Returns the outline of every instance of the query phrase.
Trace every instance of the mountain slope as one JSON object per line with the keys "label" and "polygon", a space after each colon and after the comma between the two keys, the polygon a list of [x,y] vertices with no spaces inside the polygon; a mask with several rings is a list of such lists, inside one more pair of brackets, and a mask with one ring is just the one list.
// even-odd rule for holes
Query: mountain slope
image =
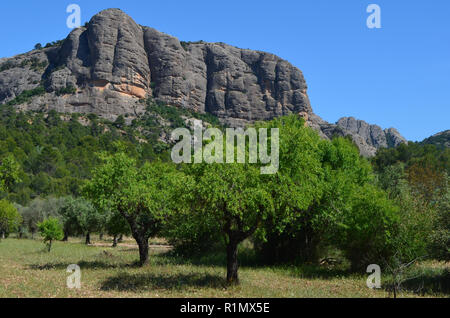
{"label": "mountain slope", "polygon": [[[108,9],[94,16],[87,26],[73,30],[61,46],[35,51],[8,60],[1,65],[11,66],[0,73],[0,103],[12,101],[22,93],[43,84],[47,94],[36,96],[19,107],[28,110],[53,109],[59,112],[95,113],[107,119],[113,120],[120,115],[136,116],[144,111],[136,102],[140,99],[151,97],[168,104],[192,109],[198,112],[208,112],[219,117],[223,122],[234,126],[302,111],[312,112],[309,102],[306,83],[300,70],[272,54],[240,49],[221,43],[182,43],[177,39],[150,28],[137,25],[129,16],[117,9]],[[33,61],[38,67],[31,66]]]}
{"label": "mountain slope", "polygon": [[445,130],[447,131],[440,132],[426,139],[421,143],[425,144],[432,144],[442,148],[449,148],[450,146],[450,130]]}
{"label": "mountain slope", "polygon": [[270,53],[241,49],[221,43],[184,42],[151,28],[138,25],[127,15],[118,9],[108,9],[97,14],[83,27],[73,30],[64,41],[59,41],[48,47],[0,61],[0,104],[6,103],[22,111],[56,111],[60,113],[94,113],[111,122],[123,115],[128,123],[145,113],[145,105],[141,99],[152,99],[166,104],[216,116],[223,124],[233,127],[245,126],[256,121],[267,120],[293,113],[299,114],[307,119],[308,125],[316,129],[327,139],[335,135],[351,136],[364,156],[373,156],[378,148],[395,146],[406,141],[394,130],[383,131],[377,126],[371,126],[363,122],[352,119],[342,119],[335,125],[327,123],[313,113],[307,93],[307,85],[301,71],[286,61]]}

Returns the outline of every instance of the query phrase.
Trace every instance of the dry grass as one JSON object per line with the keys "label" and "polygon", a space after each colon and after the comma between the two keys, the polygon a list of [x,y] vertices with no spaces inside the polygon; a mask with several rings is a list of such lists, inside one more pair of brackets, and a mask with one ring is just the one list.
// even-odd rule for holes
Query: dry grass
{"label": "dry grass", "polygon": [[[308,297],[389,297],[384,290],[371,290],[366,287],[366,276],[320,270],[313,275],[310,271],[294,267],[244,267],[240,269],[241,286],[227,287],[224,280],[226,268],[215,265],[198,265],[167,254],[167,249],[160,247],[166,245],[163,240],[151,241],[157,246],[151,247],[151,260],[148,266],[141,268],[134,265],[137,260],[137,250],[132,241],[127,241],[116,249],[104,246],[84,246],[78,239],[67,243],[57,242],[50,254],[46,252],[40,241],[8,239],[0,243],[0,298],[33,297],[65,298],[70,297],[105,297],[109,298],[124,297],[147,297],[151,298],[162,297],[229,297],[234,298],[249,297],[253,298]],[[68,276],[66,269],[69,264],[78,264],[82,271],[82,287],[79,291],[66,288],[66,280]],[[417,297],[417,295],[404,293],[401,297]],[[435,268],[443,265],[434,263]]]}

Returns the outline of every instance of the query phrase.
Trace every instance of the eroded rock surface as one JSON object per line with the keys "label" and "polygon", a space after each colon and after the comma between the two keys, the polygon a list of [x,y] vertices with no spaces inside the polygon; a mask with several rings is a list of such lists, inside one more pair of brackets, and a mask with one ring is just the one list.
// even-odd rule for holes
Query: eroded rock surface
{"label": "eroded rock surface", "polygon": [[[223,122],[232,126],[240,126],[259,120],[269,119],[292,112],[312,112],[307,93],[307,86],[301,71],[275,55],[267,53],[241,49],[220,43],[182,43],[177,39],[153,29],[136,24],[133,19],[118,9],[108,9],[94,16],[86,27],[77,28],[68,36],[61,47],[39,50],[11,59],[15,62],[34,56],[48,63],[48,67],[37,72],[26,69],[15,68],[0,73],[0,103],[10,101],[22,92],[38,86],[41,79],[45,77],[45,86],[49,94],[35,98],[27,105],[19,105],[23,109],[53,109],[66,112],[92,112],[110,120],[122,114],[132,116],[143,111],[137,100],[150,97],[172,105],[189,108],[199,112],[209,112],[219,117]],[[76,94],[52,94],[68,87],[76,88]]]}
{"label": "eroded rock surface", "polygon": [[0,104],[13,101],[24,92],[43,86],[46,92],[14,104],[20,110],[46,111],[53,110],[63,113],[94,113],[108,120],[114,120],[121,114],[129,121],[146,111],[141,99],[151,98],[172,105],[191,109],[201,113],[210,113],[218,117],[222,123],[232,127],[242,127],[259,120],[268,120],[291,113],[300,114],[326,139],[334,135],[351,135],[365,156],[372,156],[378,148],[398,145],[405,140],[393,129],[383,131],[380,127],[370,125],[352,118],[343,118],[336,125],[327,123],[313,113],[307,93],[306,82],[300,70],[273,54],[237,48],[223,43],[181,42],[176,38],[153,29],[136,24],[133,19],[118,9],[108,9],[94,16],[86,26],[73,30],[61,45],[34,51],[11,58],[0,60]]}

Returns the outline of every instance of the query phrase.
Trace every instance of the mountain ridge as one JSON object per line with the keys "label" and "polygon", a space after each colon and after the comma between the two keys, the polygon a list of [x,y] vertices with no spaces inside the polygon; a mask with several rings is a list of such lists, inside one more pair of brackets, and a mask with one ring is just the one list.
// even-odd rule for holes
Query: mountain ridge
{"label": "mountain ridge", "polygon": [[63,113],[93,113],[113,122],[119,115],[126,116],[128,123],[146,111],[140,100],[150,98],[167,104],[217,116],[223,124],[233,127],[241,127],[259,121],[295,113],[305,118],[309,126],[315,129],[325,138],[331,138],[336,135],[352,137],[364,156],[373,156],[380,147],[392,147],[407,141],[395,130],[383,130],[379,127],[354,119],[343,118],[335,124],[328,123],[314,113],[307,92],[308,87],[302,72],[288,62],[270,53],[237,48],[223,43],[191,42],[181,42],[176,38],[149,27],[138,25],[134,20],[119,9],[107,9],[97,14],[84,26],[73,30],[64,41],[55,45],[5,59],[0,65],[0,103],[10,103],[19,110],[46,111],[53,110]]}

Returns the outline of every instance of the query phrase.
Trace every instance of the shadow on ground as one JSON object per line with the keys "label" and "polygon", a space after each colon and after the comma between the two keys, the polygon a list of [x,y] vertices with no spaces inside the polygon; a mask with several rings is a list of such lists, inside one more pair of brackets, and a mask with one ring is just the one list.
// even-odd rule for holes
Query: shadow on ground
{"label": "shadow on ground", "polygon": [[226,281],[221,277],[215,275],[205,274],[176,274],[172,276],[149,274],[135,274],[121,273],[104,281],[101,288],[104,291],[135,291],[161,289],[178,290],[184,289],[188,287],[199,288],[213,288],[217,289],[226,287]]}
{"label": "shadow on ground", "polygon": [[448,295],[450,294],[450,268],[445,270],[437,273],[435,272],[425,273],[418,277],[408,280],[402,284],[402,289],[408,291],[423,295],[443,294]]}
{"label": "shadow on ground", "polygon": [[[80,268],[85,269],[108,269],[125,268],[123,269],[130,268],[139,268],[138,262],[130,264],[118,263],[114,263],[103,261],[81,261],[76,263]],[[71,263],[67,262],[68,263],[59,263],[37,264],[33,264],[29,265],[29,268],[35,270],[65,270],[70,265],[75,263]]]}

